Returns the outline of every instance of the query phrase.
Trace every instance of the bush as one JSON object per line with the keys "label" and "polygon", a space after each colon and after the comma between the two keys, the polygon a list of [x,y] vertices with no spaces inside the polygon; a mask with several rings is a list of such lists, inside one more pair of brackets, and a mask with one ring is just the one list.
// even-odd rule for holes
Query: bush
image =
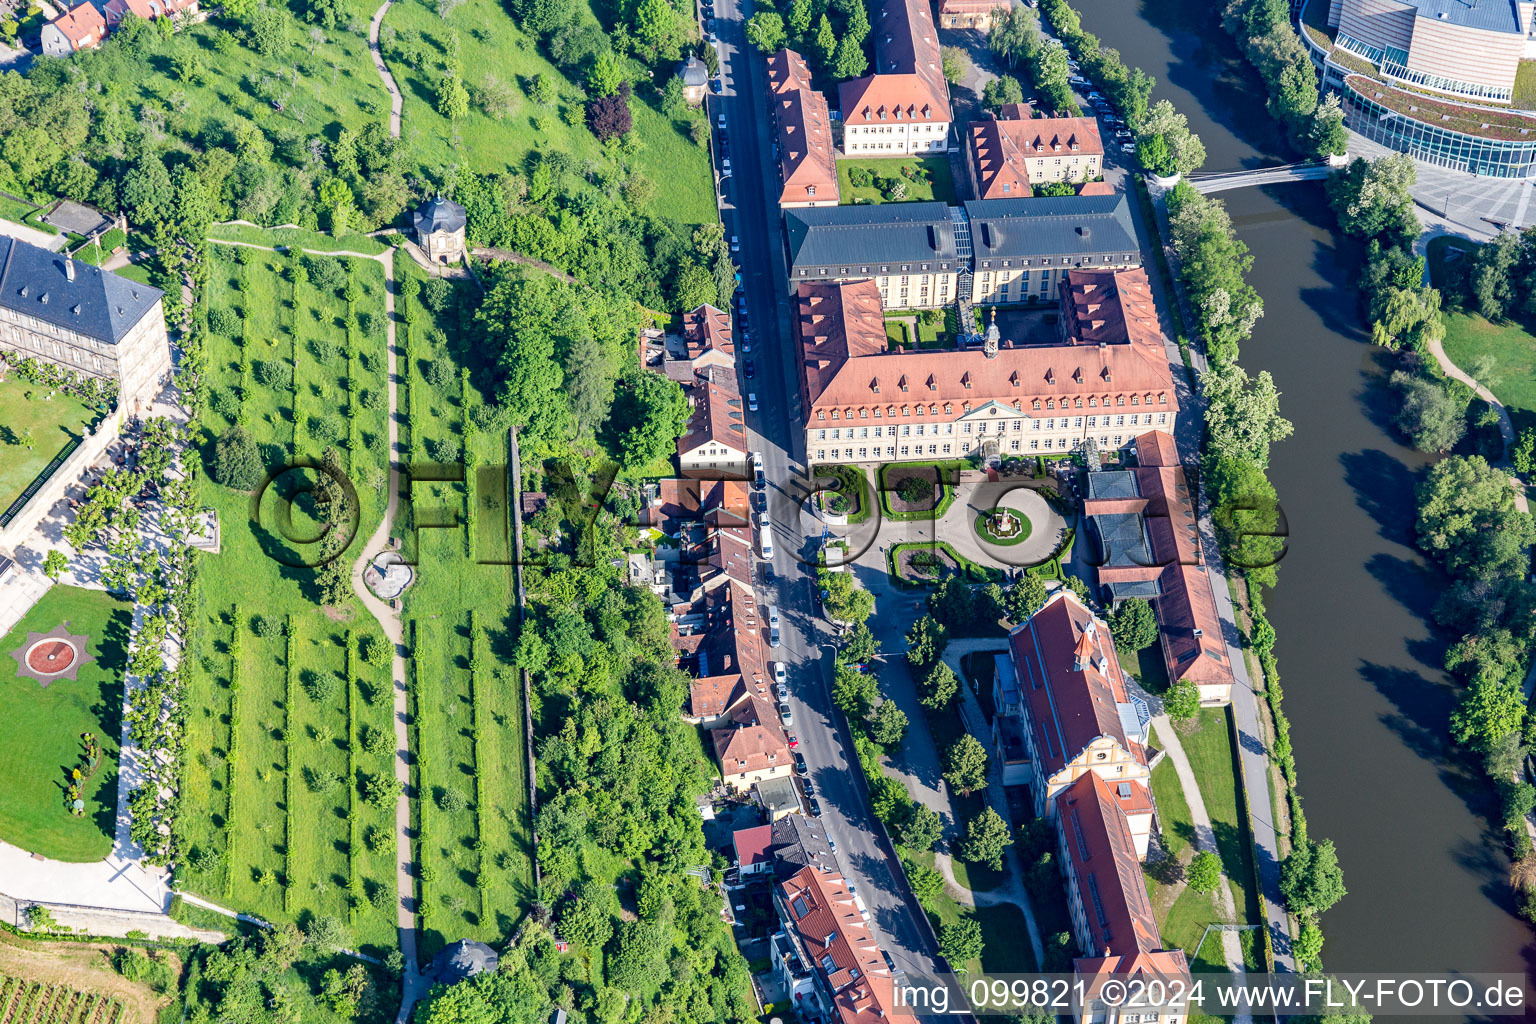
{"label": "bush", "polygon": [[248,491],[256,487],[265,475],[259,452],[254,441],[242,427],[235,425],[229,428],[220,436],[215,445],[214,476],[219,483],[236,490]]}
{"label": "bush", "polygon": [[933,479],[919,475],[907,475],[898,480],[895,488],[898,495],[904,501],[911,504],[933,501],[935,484]]}
{"label": "bush", "polygon": [[341,684],[334,672],[326,671],[304,670],[303,687],[313,701],[324,704],[333,703],[340,694]]}
{"label": "bush", "polygon": [[208,320],[209,328],[215,333],[230,338],[238,337],[242,327],[242,320],[237,310],[228,307],[220,306],[210,312]]}
{"label": "bush", "polygon": [[346,277],[346,273],[340,261],[334,257],[313,255],[305,257],[312,282],[316,288],[333,292],[340,287]]}
{"label": "bush", "polygon": [[213,388],[209,395],[209,406],[216,413],[225,419],[233,421],[238,417],[240,406],[240,397],[232,388]]}
{"label": "bush", "polygon": [[318,337],[310,339],[308,347],[315,359],[322,364],[329,364],[337,357],[337,345],[329,337]]}
{"label": "bush", "polygon": [[433,458],[438,462],[449,464],[456,463],[460,460],[462,453],[462,448],[458,438],[449,436],[430,442],[430,447]]}
{"label": "bush", "polygon": [[286,631],[284,620],[280,617],[274,616],[254,615],[251,621],[252,632],[259,637],[270,638],[284,635]]}
{"label": "bush", "polygon": [[309,418],[308,428],[311,438],[322,446],[330,446],[339,440],[343,434],[342,426],[335,417],[327,416]]}
{"label": "bush", "polygon": [[452,362],[445,355],[437,354],[427,365],[424,372],[424,377],[430,386],[439,391],[445,391],[457,381],[458,375]]}
{"label": "bush", "polygon": [[268,388],[279,391],[291,389],[293,384],[293,367],[285,360],[262,360],[256,364],[256,376],[258,381]]}

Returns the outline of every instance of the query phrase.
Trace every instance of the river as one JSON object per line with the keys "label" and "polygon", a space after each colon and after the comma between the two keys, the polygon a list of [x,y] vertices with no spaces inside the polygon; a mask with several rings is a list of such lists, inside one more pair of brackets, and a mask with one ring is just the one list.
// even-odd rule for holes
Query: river
{"label": "river", "polygon": [[[1272,371],[1296,434],[1273,449],[1271,471],[1292,535],[1278,586],[1268,600],[1309,829],[1337,843],[1349,895],[1324,917],[1326,966],[1332,971],[1536,971],[1532,933],[1514,913],[1494,798],[1483,776],[1465,771],[1448,749],[1447,719],[1457,697],[1441,669],[1445,643],[1428,614],[1445,580],[1412,547],[1414,479],[1427,459],[1401,444],[1390,425],[1392,399],[1382,385],[1393,359],[1369,344],[1350,276],[1362,257],[1358,247],[1336,235],[1320,183],[1296,183],[1220,193],[1255,260],[1250,280],[1264,298],[1265,315],[1241,354],[1245,369]],[[1206,143],[1208,171],[1234,170],[1294,161],[1264,104],[1263,87],[1217,22],[1217,6],[1197,0],[1074,0],[1085,27],[1158,80],[1153,99],[1170,99]]]}

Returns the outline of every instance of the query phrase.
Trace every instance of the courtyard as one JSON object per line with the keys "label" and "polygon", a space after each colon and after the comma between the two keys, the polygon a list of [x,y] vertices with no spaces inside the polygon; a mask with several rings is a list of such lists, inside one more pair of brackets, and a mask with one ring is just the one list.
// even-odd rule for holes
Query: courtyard
{"label": "courtyard", "polygon": [[[131,622],[131,605],[104,592],[55,585],[0,642],[0,704],[7,710],[0,722],[0,799],[0,839],[42,856],[61,861],[92,862],[106,858],[112,849],[117,799],[117,758],[122,698],[121,682]],[[80,769],[81,815],[71,814],[68,790],[74,769]],[[85,734],[96,737],[96,757],[87,757]]]}
{"label": "courtyard", "polygon": [[[932,157],[904,157],[865,159],[840,159],[836,161],[840,204],[925,201],[932,200],[953,204],[957,201],[948,156],[941,155]],[[881,188],[882,181],[902,183],[906,193],[899,199],[891,196],[889,188]]]}
{"label": "courtyard", "polygon": [[0,514],[15,502],[69,441],[81,439],[97,415],[76,399],[64,393],[24,381],[12,374],[0,383]]}

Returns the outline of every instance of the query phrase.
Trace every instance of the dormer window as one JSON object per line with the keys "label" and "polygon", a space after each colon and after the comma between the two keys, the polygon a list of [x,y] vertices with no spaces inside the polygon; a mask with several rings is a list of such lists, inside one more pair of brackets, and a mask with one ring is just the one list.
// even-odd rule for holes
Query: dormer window
{"label": "dormer window", "polygon": [[930,391],[936,390],[936,378],[930,374],[926,382],[927,386]]}
{"label": "dormer window", "polygon": [[871,380],[871,389],[873,393],[880,393],[880,383],[878,377]]}
{"label": "dormer window", "polygon": [[908,380],[904,374],[898,381],[898,386],[902,392],[908,392],[909,388]]}
{"label": "dormer window", "polygon": [[806,187],[807,195],[813,197],[816,195],[816,185],[809,185]]}
{"label": "dormer window", "polygon": [[968,372],[962,376],[961,382],[964,388],[969,389],[972,387],[972,375]]}

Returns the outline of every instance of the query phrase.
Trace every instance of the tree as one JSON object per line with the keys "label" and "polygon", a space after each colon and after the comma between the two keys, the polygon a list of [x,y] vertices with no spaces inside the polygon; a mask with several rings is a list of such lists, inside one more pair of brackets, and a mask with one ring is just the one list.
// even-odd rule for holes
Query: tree
{"label": "tree", "polygon": [[823,12],[818,23],[814,40],[815,51],[821,63],[826,67],[830,67],[835,57],[837,42],[829,17]]}
{"label": "tree", "polygon": [[1014,4],[1005,14],[995,14],[988,36],[988,45],[992,52],[1005,61],[1010,69],[1015,67],[1020,60],[1032,59],[1041,46],[1038,17],[1034,11],[1023,5]]}
{"label": "tree", "polygon": [[51,580],[57,582],[63,572],[69,568],[69,559],[63,552],[57,549],[51,549],[46,556],[42,567],[45,575]]}
{"label": "tree", "polygon": [[984,105],[995,112],[1005,105],[1023,103],[1023,90],[1018,80],[1012,76],[1004,75],[987,83],[983,91]]}
{"label": "tree", "polygon": [[1279,393],[1269,371],[1262,371],[1251,380],[1241,366],[1230,362],[1215,365],[1200,376],[1201,391],[1208,405],[1205,416],[1207,451],[1219,459],[1244,459],[1264,468],[1268,466],[1269,445],[1291,436],[1294,426],[1279,414]]}
{"label": "tree", "polygon": [[864,75],[868,67],[868,61],[859,39],[850,33],[845,33],[837,46],[833,62],[833,73],[835,77],[846,80],[858,78]]}
{"label": "tree", "polygon": [[613,405],[612,422],[626,424],[619,437],[619,451],[626,467],[639,468],[653,463],[671,451],[686,428],[689,411],[687,400],[678,384],[659,375],[642,369],[631,369],[619,383],[617,397]]}
{"label": "tree", "polygon": [[1440,557],[1449,572],[1457,576],[1466,575],[1488,581],[1523,576],[1529,569],[1528,547],[1536,538],[1536,531],[1529,516],[1514,509],[1513,495],[1504,472],[1489,465],[1481,456],[1450,456],[1435,464],[1418,486],[1418,544],[1421,549]]}
{"label": "tree", "polygon": [[832,694],[833,702],[852,720],[861,721],[867,717],[879,695],[877,679],[872,675],[860,672],[848,666],[837,666]]}
{"label": "tree", "polygon": [[966,916],[941,926],[939,940],[939,952],[949,963],[952,969],[961,969],[972,960],[980,956],[984,946],[980,924],[972,917]]}
{"label": "tree", "polygon": [[898,827],[898,834],[902,844],[918,852],[930,850],[942,835],[942,819],[939,813],[922,803],[914,803],[910,812],[906,818]]}
{"label": "tree", "polygon": [[746,25],[746,40],[764,54],[773,53],[785,46],[787,39],[783,17],[776,12],[769,10],[760,10],[752,15]]}
{"label": "tree", "polygon": [[964,51],[956,46],[946,46],[938,52],[938,59],[950,83],[956,86],[965,80],[966,75],[971,74],[971,57]]}
{"label": "tree", "polygon": [[1516,679],[1502,681],[1484,676],[1476,679],[1463,695],[1462,702],[1451,715],[1451,733],[1457,741],[1484,755],[1493,750],[1510,735],[1518,735],[1524,722],[1525,706],[1520,681]]}
{"label": "tree", "polygon": [[639,0],[635,13],[634,37],[650,61],[675,61],[680,57],[683,28],[677,9],[665,0]]}
{"label": "tree", "polygon": [[1201,851],[1195,855],[1185,872],[1185,878],[1190,889],[1201,894],[1208,894],[1214,891],[1220,883],[1221,875],[1221,865],[1219,857],[1212,851]]}
{"label": "tree", "polygon": [[1463,393],[1458,395],[1452,386],[1398,369],[1391,375],[1390,384],[1400,395],[1399,408],[1394,421],[1417,450],[1434,453],[1446,452],[1455,447],[1465,433],[1467,404]]}
{"label": "tree", "polygon": [[974,863],[985,863],[994,871],[1001,871],[1004,852],[1013,842],[1010,827],[996,811],[989,805],[967,824],[966,832],[959,845],[959,853],[964,860]]}
{"label": "tree", "polygon": [[1346,894],[1332,839],[1318,842],[1302,837],[1281,865],[1280,890],[1288,908],[1294,913],[1301,914],[1310,910],[1314,915],[1323,913]]}
{"label": "tree", "polygon": [[1520,432],[1516,443],[1511,450],[1510,455],[1512,463],[1517,471],[1524,476],[1530,476],[1536,469],[1536,428],[1528,427]]}
{"label": "tree", "polygon": [[954,741],[946,751],[943,777],[948,784],[963,795],[985,788],[987,784],[989,757],[986,749],[977,738],[967,733]]}
{"label": "tree", "polygon": [[918,671],[925,671],[939,661],[948,642],[948,630],[931,615],[926,615],[915,621],[906,634],[909,663]]}
{"label": "tree", "polygon": [[525,969],[514,971],[497,971],[483,972],[454,985],[435,987],[430,998],[419,1005],[414,1018],[416,1024],[541,1024],[549,1019],[551,1007],[546,987],[534,972]]}
{"label": "tree", "polygon": [[1046,102],[1053,110],[1070,111],[1075,109],[1073,94],[1069,81],[1070,75],[1067,51],[1057,40],[1051,40],[1043,46],[1033,60],[1033,75],[1037,90],[1045,97]]}
{"label": "tree", "polygon": [[1368,161],[1358,157],[1346,167],[1334,172],[1327,181],[1326,188],[1329,201],[1339,219],[1340,228],[1348,234],[1364,238],[1378,238],[1386,245],[1406,248],[1422,231],[1413,209],[1412,187],[1416,180],[1416,169],[1412,155],[1401,152]]}
{"label": "tree", "polygon": [[923,706],[935,710],[947,707],[953,700],[958,692],[959,681],[952,669],[944,662],[936,662],[919,683],[919,699]]}
{"label": "tree", "polygon": [[1316,108],[1308,135],[1314,154],[1319,157],[1342,155],[1347,152],[1348,132],[1344,123],[1344,116],[1338,95],[1330,92]]}
{"label": "tree", "polygon": [[626,98],[621,94],[611,96],[601,97],[588,104],[588,123],[594,134],[602,141],[607,141],[627,134],[632,129],[632,115]]}
{"label": "tree", "polygon": [[1293,946],[1293,953],[1301,970],[1307,972],[1317,971],[1322,969],[1321,955],[1324,942],[1324,938],[1321,930],[1314,922],[1308,921],[1303,923],[1300,933]]}
{"label": "tree", "polygon": [[1143,598],[1132,598],[1124,601],[1111,620],[1111,631],[1115,644],[1120,648],[1132,651],[1141,651],[1156,641],[1158,633],[1157,621],[1149,603]]}
{"label": "tree", "polygon": [[1143,135],[1136,141],[1136,156],[1138,161],[1147,172],[1162,177],[1170,176],[1175,170],[1173,155],[1163,135]]}
{"label": "tree", "polygon": [[1171,685],[1163,696],[1163,708],[1170,718],[1175,722],[1192,720],[1199,712],[1200,698],[1198,687],[1192,680],[1184,679]]}
{"label": "tree", "polygon": [[852,664],[861,664],[870,661],[879,652],[880,644],[871,631],[866,621],[856,623],[843,637],[841,647],[838,652],[839,661]]}
{"label": "tree", "polygon": [[1444,326],[1440,311],[1441,306],[1440,293],[1435,289],[1416,284],[1409,288],[1389,287],[1371,293],[1370,311],[1373,343],[1396,350],[1404,341],[1417,350],[1428,342],[1440,340],[1444,334]]}
{"label": "tree", "polygon": [[788,10],[786,25],[790,38],[798,42],[804,39],[810,30],[814,13],[814,7],[813,0],[792,0]]}
{"label": "tree", "polygon": [[1172,163],[1172,169],[1179,174],[1188,174],[1199,168],[1205,161],[1205,149],[1199,137],[1189,130],[1186,116],[1176,110],[1170,101],[1162,100],[1150,107],[1137,128],[1138,138],[1160,134],[1166,144]]}
{"label": "tree", "polygon": [[291,18],[285,9],[260,1],[249,20],[248,31],[258,53],[266,57],[274,56],[286,43]]}
{"label": "tree", "polygon": [[1034,575],[1027,572],[1005,593],[1004,608],[1007,618],[1016,624],[1023,623],[1044,603],[1048,596],[1044,582]]}
{"label": "tree", "polygon": [[342,235],[348,231],[351,217],[355,210],[355,200],[350,187],[340,178],[332,177],[325,180],[321,185],[319,193],[320,204],[328,213],[330,221],[330,230],[333,235]]}
{"label": "tree", "polygon": [[236,424],[228,428],[215,443],[214,476],[219,483],[236,490],[248,491],[253,489],[261,480],[264,474],[260,453],[253,439],[243,428]]}
{"label": "tree", "polygon": [[871,737],[878,743],[887,748],[898,745],[902,740],[909,723],[907,715],[890,699],[882,702],[876,710],[871,728]]}
{"label": "tree", "polygon": [[603,50],[595,59],[587,80],[589,92],[596,97],[605,97],[617,94],[626,80],[625,65],[621,58],[611,50]]}
{"label": "tree", "polygon": [[454,121],[460,120],[467,115],[469,108],[469,94],[458,72],[451,69],[445,69],[439,80],[436,99],[436,110],[442,116]]}
{"label": "tree", "polygon": [[911,861],[903,856],[903,863],[909,884],[920,905],[927,909],[933,907],[936,900],[944,894],[945,886],[944,879],[937,871],[922,864]]}
{"label": "tree", "polygon": [[1205,474],[1218,538],[1227,564],[1243,570],[1252,582],[1273,586],[1276,579],[1276,565],[1285,552],[1285,535],[1275,490],[1262,469],[1252,462],[1240,459],[1207,459]]}
{"label": "tree", "polygon": [[858,586],[852,572],[830,572],[823,569],[818,571],[818,585],[827,593],[823,600],[827,614],[834,621],[851,623],[864,623],[874,611],[874,595]]}

